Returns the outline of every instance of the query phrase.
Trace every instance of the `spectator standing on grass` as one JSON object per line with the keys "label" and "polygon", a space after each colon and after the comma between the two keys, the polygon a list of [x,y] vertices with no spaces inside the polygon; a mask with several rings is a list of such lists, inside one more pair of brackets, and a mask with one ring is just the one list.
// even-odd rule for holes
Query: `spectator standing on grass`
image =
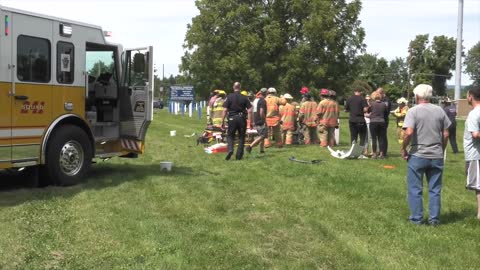
{"label": "spectator standing on grass", "polygon": [[257,135],[254,140],[250,145],[246,147],[246,152],[251,153],[253,147],[260,145],[260,153],[264,154],[264,140],[268,135],[268,131],[266,125],[265,118],[266,120],[266,115],[267,107],[265,99],[267,92],[267,88],[263,88],[256,94],[256,98],[253,103],[253,119],[254,127],[257,132]]}
{"label": "spectator standing on grass", "polygon": [[468,103],[473,109],[468,115],[465,123],[464,142],[464,153],[466,162],[465,169],[467,177],[466,184],[467,189],[475,191],[477,202],[477,219],[480,219],[480,86],[476,86],[468,91],[467,96]]}
{"label": "spectator standing on grass", "polygon": [[368,153],[370,146],[371,148],[372,142],[372,140],[370,126],[370,115],[371,99],[370,95],[367,94],[365,98],[366,102],[367,102],[368,108],[367,112],[364,113],[364,118],[366,123],[367,129],[366,141],[365,152],[370,156],[374,154],[372,153]]}
{"label": "spectator standing on grass", "polygon": [[357,138],[360,137],[360,145],[364,147],[366,143],[366,139],[367,129],[364,114],[366,112],[368,112],[368,105],[366,101],[362,95],[362,91],[356,88],[353,95],[347,99],[345,106],[345,111],[349,112],[350,143],[357,143]]}
{"label": "spectator standing on grass", "polygon": [[244,96],[240,92],[240,88],[241,86],[239,82],[235,82],[233,86],[234,93],[228,95],[224,104],[223,118],[222,123],[222,127],[226,126],[225,125],[225,119],[228,115],[228,128],[227,132],[228,150],[226,160],[230,160],[230,159],[233,154],[234,150],[234,141],[235,135],[238,131],[239,142],[236,154],[236,159],[240,161],[243,157],[245,138],[246,133],[247,117],[247,111],[251,106],[250,101]]}
{"label": "spectator standing on grass", "polygon": [[387,111],[387,107],[385,103],[381,101],[381,95],[377,92],[373,92],[371,96],[373,102],[370,103],[370,129],[372,140],[372,158],[374,159],[378,158],[383,160],[385,157],[385,153],[383,152],[385,148],[386,138],[386,125],[384,116]]}
{"label": "spectator standing on grass", "polygon": [[[429,102],[432,95],[432,89],[431,85],[421,84],[414,88],[414,93],[417,105],[408,111],[404,122],[405,135],[401,149],[402,158],[408,161],[407,178],[407,186],[408,202],[410,210],[410,222],[414,224],[423,224],[423,177],[425,174],[429,192],[429,215],[428,222],[432,225],[438,225],[440,221],[442,178],[444,163],[444,151],[447,143],[448,135],[448,129],[451,123],[443,109]],[[407,154],[407,148],[410,144],[410,150]]]}
{"label": "spectator standing on grass", "polygon": [[[392,104],[390,100],[386,94],[383,88],[379,88],[376,90],[381,96],[381,101],[386,105],[387,109],[384,116],[386,128],[386,134],[388,134],[389,120],[390,111],[392,110]],[[389,145],[388,141],[388,137],[387,135],[384,147],[384,149],[379,149],[385,154],[383,155],[387,156],[388,150],[388,145]]]}
{"label": "spectator standing on grass", "polygon": [[454,154],[458,153],[458,148],[456,140],[456,123],[457,109],[455,104],[447,97],[445,101],[445,105],[444,110],[447,115],[452,123],[452,124],[449,129],[449,141],[452,148],[452,150]]}

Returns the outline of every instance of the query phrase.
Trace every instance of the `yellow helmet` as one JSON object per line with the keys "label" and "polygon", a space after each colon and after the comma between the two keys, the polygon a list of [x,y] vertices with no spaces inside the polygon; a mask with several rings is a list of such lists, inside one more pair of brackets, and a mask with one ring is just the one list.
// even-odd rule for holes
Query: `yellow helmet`
{"label": "yellow helmet", "polygon": [[240,93],[245,96],[248,96],[248,92],[246,90],[242,90]]}

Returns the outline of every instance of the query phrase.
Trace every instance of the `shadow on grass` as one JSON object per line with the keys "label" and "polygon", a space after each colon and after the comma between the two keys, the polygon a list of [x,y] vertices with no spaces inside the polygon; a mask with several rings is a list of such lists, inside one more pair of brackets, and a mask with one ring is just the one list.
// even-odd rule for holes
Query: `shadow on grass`
{"label": "shadow on grass", "polygon": [[175,176],[194,176],[198,174],[188,167],[174,166],[171,172],[161,171],[158,164],[102,164],[100,165],[93,165],[91,170],[86,179],[74,186],[70,187],[58,187],[50,186],[43,188],[32,188],[29,186],[30,180],[26,174],[21,172],[0,171],[0,206],[12,206],[35,200],[46,200],[57,197],[66,198],[70,197],[85,190],[96,190],[118,186],[124,183],[144,180],[152,176],[156,176],[160,179]]}
{"label": "shadow on grass", "polygon": [[475,211],[472,209],[464,209],[460,211],[451,211],[444,214],[442,214],[441,219],[442,224],[453,224],[457,223],[462,222],[466,219],[467,219],[471,218],[475,216]]}

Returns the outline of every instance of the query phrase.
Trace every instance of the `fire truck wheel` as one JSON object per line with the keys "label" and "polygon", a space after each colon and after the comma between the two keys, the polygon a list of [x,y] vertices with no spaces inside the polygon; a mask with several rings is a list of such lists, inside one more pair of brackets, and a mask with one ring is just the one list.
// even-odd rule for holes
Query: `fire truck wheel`
{"label": "fire truck wheel", "polygon": [[91,166],[92,155],[92,149],[91,144],[87,135],[82,129],[76,126],[69,125],[65,125],[56,130],[49,141],[46,152],[46,171],[53,184],[63,186],[67,186],[74,185],[81,181],[82,179],[89,170]]}

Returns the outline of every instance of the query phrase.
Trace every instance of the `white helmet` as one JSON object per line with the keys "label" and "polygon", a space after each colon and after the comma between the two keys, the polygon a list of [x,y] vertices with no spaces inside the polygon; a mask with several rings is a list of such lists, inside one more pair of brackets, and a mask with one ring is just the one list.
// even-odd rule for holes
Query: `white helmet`
{"label": "white helmet", "polygon": [[277,92],[275,88],[272,87],[268,89],[267,92],[270,93],[276,94],[276,92]]}

